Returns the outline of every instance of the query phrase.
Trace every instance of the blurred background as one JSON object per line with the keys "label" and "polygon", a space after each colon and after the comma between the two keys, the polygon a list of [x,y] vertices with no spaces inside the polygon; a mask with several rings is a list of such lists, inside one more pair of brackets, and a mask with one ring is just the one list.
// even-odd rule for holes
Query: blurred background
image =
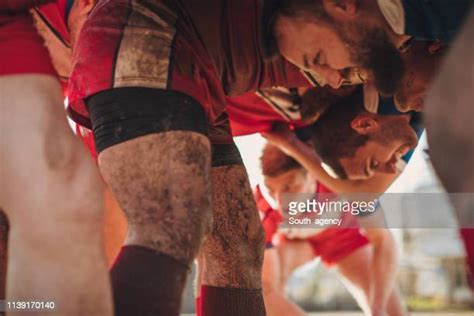
{"label": "blurred background", "polygon": [[[437,312],[465,312],[469,315],[474,315],[474,296],[470,290],[464,262],[464,248],[459,238],[457,229],[390,229],[397,240],[400,254],[400,264],[398,280],[405,302],[410,311],[431,314]],[[328,269],[318,260],[314,260],[296,271],[288,283],[286,291],[290,297],[308,312],[316,312],[337,311],[345,316],[348,311],[359,311],[358,306],[350,294],[346,290],[333,269]],[[387,190],[394,193],[423,192],[435,193],[443,191],[433,171],[426,153],[427,147],[426,136],[423,135],[415,154],[399,179]],[[259,159],[265,140],[258,134],[235,138],[247,169],[252,187],[259,183],[262,178],[260,171]],[[187,287],[183,303],[183,313],[194,313],[193,275]],[[454,221],[452,210],[446,206],[445,221]],[[400,208],[403,208],[403,200],[400,200]]]}

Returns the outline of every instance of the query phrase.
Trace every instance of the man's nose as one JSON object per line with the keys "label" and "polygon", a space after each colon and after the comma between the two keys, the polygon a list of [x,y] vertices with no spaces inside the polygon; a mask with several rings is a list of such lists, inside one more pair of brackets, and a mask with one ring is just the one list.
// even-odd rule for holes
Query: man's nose
{"label": "man's nose", "polygon": [[394,102],[397,109],[399,111],[404,113],[409,111],[410,110],[408,106],[407,105],[407,101],[405,97],[400,93],[396,93],[394,97]]}
{"label": "man's nose", "polygon": [[337,89],[341,87],[343,81],[343,77],[341,73],[339,71],[332,68],[328,66],[314,66],[314,70],[327,81],[327,82],[332,88]]}

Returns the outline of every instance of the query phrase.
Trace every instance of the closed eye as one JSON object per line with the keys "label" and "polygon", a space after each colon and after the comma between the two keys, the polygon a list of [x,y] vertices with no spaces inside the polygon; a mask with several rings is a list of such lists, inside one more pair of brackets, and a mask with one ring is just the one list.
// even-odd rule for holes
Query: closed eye
{"label": "closed eye", "polygon": [[371,160],[369,164],[370,165],[366,165],[365,170],[365,175],[368,177],[373,176],[371,175],[375,172],[373,171],[378,168],[379,164],[379,162],[375,160]]}
{"label": "closed eye", "polygon": [[313,64],[318,65],[322,65],[321,55],[321,51],[319,51],[316,55],[313,60]]}

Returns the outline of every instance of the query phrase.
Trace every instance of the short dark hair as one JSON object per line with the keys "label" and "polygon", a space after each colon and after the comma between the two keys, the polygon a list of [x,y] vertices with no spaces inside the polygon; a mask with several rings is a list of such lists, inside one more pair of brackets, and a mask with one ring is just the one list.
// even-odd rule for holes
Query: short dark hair
{"label": "short dark hair", "polygon": [[301,169],[305,171],[301,164],[300,164],[294,159],[286,154],[273,144],[267,143],[264,148],[260,159],[261,163],[262,173],[265,176],[272,177],[276,177],[288,171]]}
{"label": "short dark hair", "polygon": [[364,105],[363,92],[362,86],[360,86],[353,93],[348,96],[338,98],[327,110],[312,127],[312,139],[314,147],[316,151],[324,163],[333,169],[337,176],[341,178],[347,178],[347,174],[339,161],[340,158],[347,158],[354,157],[355,153],[358,148],[366,143],[369,137],[366,135],[361,135],[351,127],[351,122],[360,114],[366,112]]}
{"label": "short dark hair", "polygon": [[311,119],[317,116],[318,114],[321,115],[334,103],[341,97],[334,94],[334,90],[328,86],[323,87],[317,87],[308,89],[300,98],[300,108],[301,118],[304,120]]}
{"label": "short dark hair", "polygon": [[272,0],[277,3],[277,14],[282,16],[291,17],[308,17],[312,19],[315,18],[321,19],[326,21],[330,19],[329,15],[325,9],[323,4],[323,0]]}
{"label": "short dark hair", "polygon": [[332,21],[329,15],[325,10],[321,0],[264,0],[262,11],[262,35],[264,55],[264,59],[273,59],[279,56],[278,44],[274,34],[275,25],[277,17],[281,16],[290,17],[310,17],[314,19],[318,19],[320,21]]}

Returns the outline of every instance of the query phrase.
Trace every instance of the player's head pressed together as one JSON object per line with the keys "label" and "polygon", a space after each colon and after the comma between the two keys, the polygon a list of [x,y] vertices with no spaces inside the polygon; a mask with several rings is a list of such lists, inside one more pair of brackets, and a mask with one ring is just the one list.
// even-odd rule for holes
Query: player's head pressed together
{"label": "player's head pressed together", "polygon": [[317,74],[323,77],[331,87],[337,88],[344,83],[343,72],[355,68],[367,71],[379,90],[385,93],[393,93],[397,88],[404,73],[404,64],[396,45],[395,40],[384,21],[375,1],[354,1],[343,0],[339,1],[321,0],[280,0],[271,2],[268,17],[269,22],[265,33],[270,43],[269,53],[278,52],[291,62],[300,68]]}
{"label": "player's head pressed together", "polygon": [[341,178],[358,179],[366,179],[371,177],[376,173],[397,173],[397,163],[410,151],[415,148],[418,142],[416,133],[411,124],[412,114],[404,114],[384,115],[371,113],[365,110],[363,103],[362,88],[347,98],[342,98],[336,103],[331,106],[312,128],[313,143],[322,160]]}

